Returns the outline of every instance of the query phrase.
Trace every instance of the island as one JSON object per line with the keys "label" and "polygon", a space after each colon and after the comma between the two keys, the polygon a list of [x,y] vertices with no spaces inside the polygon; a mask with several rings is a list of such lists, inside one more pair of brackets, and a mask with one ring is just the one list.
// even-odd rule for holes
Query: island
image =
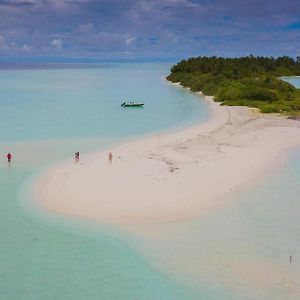
{"label": "island", "polygon": [[171,68],[171,73],[166,79],[174,83],[179,83],[195,92],[201,92],[206,95],[213,96],[215,101],[221,102],[221,105],[236,106],[245,106],[257,108],[264,113],[280,113],[292,115],[300,115],[300,90],[296,88],[288,82],[282,80],[281,77],[288,76],[300,76],[300,56],[295,59],[285,56],[276,58],[272,57],[251,56],[237,58],[209,57],[200,57],[183,60],[178,63]]}
{"label": "island", "polygon": [[[288,242],[297,247],[297,226],[298,214],[290,213],[297,198],[291,196],[284,185],[287,178],[284,171],[289,150],[300,147],[300,122],[272,114],[257,114],[245,106],[226,106],[214,101],[212,96],[200,96],[207,106],[209,117],[206,122],[200,120],[192,126],[163,131],[128,140],[107,150],[103,149],[90,153],[82,153],[79,163],[74,163],[71,157],[51,165],[38,174],[26,189],[28,193],[22,203],[39,216],[54,217],[90,228],[97,234],[109,233],[118,238],[125,236],[124,241],[159,272],[175,276],[183,274],[193,289],[198,289],[200,281],[209,278],[214,285],[223,284],[226,291],[234,291],[236,299],[245,299],[245,295],[250,295],[247,299],[295,299],[294,295],[300,295],[299,273],[297,269],[297,260],[291,264],[290,256],[296,257],[298,248],[289,248]],[[270,80],[291,91],[291,97],[296,97],[297,90],[273,75]],[[165,84],[166,89],[177,91],[183,96],[190,92],[174,84]],[[197,88],[207,93],[214,91],[215,81]],[[284,175],[275,188],[268,183],[269,177]],[[223,84],[244,84],[242,80],[230,80],[224,77]],[[263,185],[267,187],[267,194],[261,194],[256,191]],[[277,90],[268,88],[263,83],[261,89],[275,94]],[[266,105],[274,104],[263,99],[262,103]],[[261,79],[249,78],[260,83]],[[291,193],[297,194],[296,187]],[[208,73],[207,77],[216,78]],[[213,299],[225,299],[221,296]],[[111,151],[113,158],[108,158]]]}

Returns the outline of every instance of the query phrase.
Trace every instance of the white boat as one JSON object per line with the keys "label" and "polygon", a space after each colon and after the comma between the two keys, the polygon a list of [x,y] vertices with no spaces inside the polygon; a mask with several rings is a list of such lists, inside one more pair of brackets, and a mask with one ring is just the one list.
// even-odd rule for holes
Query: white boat
{"label": "white boat", "polygon": [[140,102],[124,102],[120,105],[123,107],[140,107],[144,106],[144,103]]}

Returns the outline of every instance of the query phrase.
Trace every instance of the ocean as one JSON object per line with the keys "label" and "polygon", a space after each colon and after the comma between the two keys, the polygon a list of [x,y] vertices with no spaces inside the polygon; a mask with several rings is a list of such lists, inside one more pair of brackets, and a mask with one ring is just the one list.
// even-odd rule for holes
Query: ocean
{"label": "ocean", "polygon": [[[54,67],[36,66],[0,70],[0,102],[1,108],[0,131],[0,183],[0,241],[0,299],[184,299],[194,299],[195,295],[190,289],[155,270],[127,244],[119,238],[103,233],[91,236],[87,231],[69,230],[33,214],[25,208],[20,199],[20,193],[23,183],[46,166],[58,160],[73,156],[76,151],[83,153],[88,151],[108,149],[110,146],[138,136],[163,132],[191,125],[197,122],[207,120],[209,112],[206,106],[199,97],[168,83],[164,78],[168,73],[170,64],[104,64],[91,66],[77,65],[59,65]],[[125,101],[145,101],[145,107],[141,109],[124,109],[119,105]],[[8,165],[5,158],[7,151],[13,154],[13,163]]]}
{"label": "ocean", "polygon": [[[300,252],[300,211],[299,207],[300,153],[296,149],[288,153],[281,172],[266,179],[254,189],[237,193],[234,200],[227,206],[199,220],[161,226],[165,239],[159,243],[106,228],[92,229],[84,224],[63,218],[46,217],[25,206],[22,198],[27,182],[51,163],[73,156],[76,151],[84,152],[107,149],[113,145],[141,136],[175,130],[208,120],[210,113],[204,101],[198,96],[186,90],[170,84],[164,79],[171,66],[167,64],[102,64],[89,66],[81,65],[32,66],[24,68],[7,68],[0,70],[0,100],[1,108],[0,131],[0,196],[0,240],[0,299],[159,299],[163,300],[184,299],[297,299],[298,294],[292,294],[291,289],[299,282],[300,266],[297,262],[297,256]],[[283,270],[287,280],[270,287],[266,278]],[[119,106],[124,101],[145,101],[145,107],[140,109],[124,109]],[[250,267],[262,269],[262,278],[253,278],[243,270]],[[4,158],[7,152],[13,153],[13,163],[9,166]],[[290,266],[288,259],[291,254],[295,262]],[[294,84],[300,84],[300,80],[292,79]]]}

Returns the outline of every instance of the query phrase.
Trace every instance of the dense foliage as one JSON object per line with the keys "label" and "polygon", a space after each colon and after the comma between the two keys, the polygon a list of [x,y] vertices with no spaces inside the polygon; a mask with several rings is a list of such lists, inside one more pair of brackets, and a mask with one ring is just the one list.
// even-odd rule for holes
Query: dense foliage
{"label": "dense foliage", "polygon": [[188,87],[193,91],[201,91],[205,94],[214,96],[215,100],[221,102],[225,105],[237,105],[255,107],[266,113],[275,112],[300,113],[300,91],[290,84],[280,79],[280,77],[287,76],[300,75],[300,56],[295,60],[286,56],[276,58],[247,56],[239,58],[203,57],[193,58],[182,61],[172,67],[171,72],[167,79],[172,82],[180,82],[183,86]]}

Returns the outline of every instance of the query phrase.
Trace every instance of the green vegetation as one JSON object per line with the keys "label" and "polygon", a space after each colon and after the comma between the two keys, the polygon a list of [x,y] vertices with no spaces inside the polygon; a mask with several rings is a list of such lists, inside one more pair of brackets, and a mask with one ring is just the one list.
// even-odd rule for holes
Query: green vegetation
{"label": "green vegetation", "polygon": [[193,91],[200,91],[207,95],[214,96],[215,101],[218,101],[225,105],[233,105],[254,107],[258,108],[265,113],[272,113],[276,112],[292,114],[300,114],[300,91],[290,84],[280,79],[283,76],[291,76],[300,75],[300,56],[295,60],[286,56],[275,58],[249,56],[240,58],[203,57],[193,58],[182,61],[172,67],[171,72],[167,79],[172,82],[179,82],[183,87],[188,87]]}

